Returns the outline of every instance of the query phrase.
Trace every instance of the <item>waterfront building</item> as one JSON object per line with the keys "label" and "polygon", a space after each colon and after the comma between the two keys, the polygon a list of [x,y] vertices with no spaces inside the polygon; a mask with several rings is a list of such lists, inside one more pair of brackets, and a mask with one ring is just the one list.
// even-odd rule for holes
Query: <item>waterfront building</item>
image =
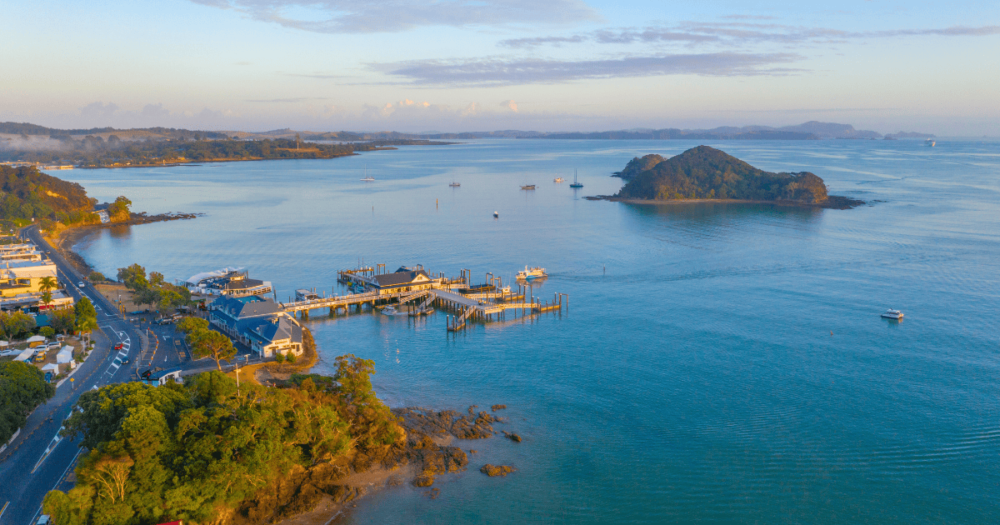
{"label": "waterfront building", "polygon": [[41,281],[46,277],[51,277],[54,281],[57,280],[57,266],[49,260],[41,261],[6,261],[0,262],[0,297],[13,297],[17,295],[41,292]]}
{"label": "waterfront building", "polygon": [[416,291],[430,289],[434,283],[427,273],[420,265],[415,268],[401,267],[395,272],[376,275],[372,278],[371,285],[381,295],[409,291]]}
{"label": "waterfront building", "polygon": [[200,273],[192,277],[185,283],[191,292],[209,295],[221,295],[239,297],[270,294],[274,291],[270,282],[253,279],[249,279],[247,272],[237,269],[226,269],[217,271]]}
{"label": "waterfront building", "polygon": [[296,320],[282,311],[280,306],[270,298],[253,295],[240,297],[222,295],[210,304],[209,322],[232,339],[248,347],[262,357],[268,358],[280,353],[285,355],[291,353],[297,356],[303,354],[303,330]]}
{"label": "waterfront building", "polygon": [[41,310],[53,310],[73,307],[74,303],[73,298],[62,290],[50,290],[51,298],[48,303],[42,304],[42,292],[26,293],[18,294],[11,296],[0,297],[0,310],[18,310],[26,308],[37,308]]}

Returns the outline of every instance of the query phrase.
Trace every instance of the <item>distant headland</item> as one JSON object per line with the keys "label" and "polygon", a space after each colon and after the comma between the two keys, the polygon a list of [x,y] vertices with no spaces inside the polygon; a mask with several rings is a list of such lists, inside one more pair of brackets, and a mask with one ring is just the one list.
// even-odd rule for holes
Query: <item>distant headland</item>
{"label": "distant headland", "polygon": [[852,208],[865,202],[845,197],[828,195],[824,180],[812,173],[775,173],[763,171],[719,150],[706,146],[698,146],[669,159],[654,154],[632,159],[623,171],[614,174],[627,182],[615,196],[598,197],[608,200],[645,203],[689,202],[696,201],[743,202],[758,202],[842,209]]}

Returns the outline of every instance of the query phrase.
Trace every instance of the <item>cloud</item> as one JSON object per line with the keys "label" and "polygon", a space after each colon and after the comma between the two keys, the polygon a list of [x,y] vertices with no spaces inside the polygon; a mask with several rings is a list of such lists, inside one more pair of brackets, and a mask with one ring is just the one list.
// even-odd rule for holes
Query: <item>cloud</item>
{"label": "cloud", "polygon": [[506,108],[515,113],[519,112],[518,111],[518,107],[517,103],[513,100],[508,100],[500,103],[500,107]]}
{"label": "cloud", "polygon": [[562,24],[574,22],[600,20],[599,15],[582,0],[436,0],[419,1],[401,0],[360,1],[355,0],[190,0],[198,4],[236,11],[257,20],[274,23],[290,28],[321,33],[371,33],[404,31],[419,27],[436,26],[464,27],[473,26],[534,26],[540,24]]}
{"label": "cloud", "polygon": [[588,79],[639,77],[670,75],[737,76],[785,75],[799,70],[777,66],[801,59],[799,55],[787,53],[754,54],[746,53],[709,53],[705,54],[681,54],[650,56],[635,56],[623,58],[597,60],[567,61],[536,59],[481,59],[454,61],[422,60],[369,66],[399,79],[401,83],[420,85],[476,86],[501,86],[546,83],[560,83]]}
{"label": "cloud", "polygon": [[[569,36],[551,36],[501,40],[497,46],[512,48],[532,48],[545,45],[560,46],[564,44],[589,42],[618,45],[664,43],[703,44],[725,46],[735,46],[762,43],[794,44],[809,43],[832,43],[875,38],[892,38],[914,36],[940,36],[965,37],[1000,35],[1000,26],[957,26],[929,29],[906,29],[858,32],[819,27],[806,27],[742,21],[738,22],[684,22],[674,26],[664,27],[626,28],[606,29]],[[756,17],[740,15],[734,15],[723,18],[738,20],[769,20],[773,17]]]}
{"label": "cloud", "polygon": [[530,48],[548,44],[557,47],[565,43],[581,43],[588,38],[580,34],[568,37],[542,37],[524,38],[503,40],[497,44],[503,47],[518,48]]}
{"label": "cloud", "polygon": [[119,108],[116,104],[110,102],[106,104],[99,102],[94,102],[79,109],[81,117],[97,122],[106,122],[113,117]]}
{"label": "cloud", "polygon": [[251,99],[245,100],[245,102],[254,103],[297,103],[310,101],[327,100],[329,99],[325,97],[299,97],[295,98],[287,98],[265,99]]}

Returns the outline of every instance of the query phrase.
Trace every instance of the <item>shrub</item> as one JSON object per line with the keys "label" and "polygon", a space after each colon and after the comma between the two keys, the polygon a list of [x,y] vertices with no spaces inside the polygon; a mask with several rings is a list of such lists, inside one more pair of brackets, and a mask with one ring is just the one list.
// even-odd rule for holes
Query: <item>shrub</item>
{"label": "shrub", "polygon": [[95,271],[91,272],[87,279],[92,282],[103,282],[107,280],[105,276],[99,272]]}
{"label": "shrub", "polygon": [[289,352],[285,358],[288,363],[294,364],[297,360],[297,356],[293,353]]}
{"label": "shrub", "polygon": [[280,364],[284,362],[285,361],[285,357],[282,353],[277,353],[275,356],[275,361]]}
{"label": "shrub", "polygon": [[44,326],[39,330],[39,334],[45,337],[51,337],[55,334],[55,330],[50,326]]}

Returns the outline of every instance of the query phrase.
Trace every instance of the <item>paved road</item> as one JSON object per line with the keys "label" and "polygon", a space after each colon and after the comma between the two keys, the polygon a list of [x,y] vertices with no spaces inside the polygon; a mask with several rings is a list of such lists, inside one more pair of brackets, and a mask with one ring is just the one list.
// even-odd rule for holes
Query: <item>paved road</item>
{"label": "paved road", "polygon": [[[52,489],[70,486],[65,480],[81,452],[77,442],[60,438],[58,434],[63,420],[68,416],[80,394],[95,386],[102,386],[135,378],[134,368],[122,365],[122,359],[127,358],[134,360],[142,349],[139,334],[135,327],[121,318],[114,306],[101,295],[86,285],[81,289],[75,284],[84,280],[60,255],[48,246],[33,227],[23,233],[43,250],[50,251],[50,257],[57,266],[59,281],[77,301],[83,296],[88,296],[97,308],[99,331],[94,332],[95,350],[73,376],[74,381],[65,381],[50,401],[33,412],[18,438],[0,457],[0,514],[0,525],[30,525],[38,517],[45,494]],[[120,342],[123,346],[122,351],[114,351],[112,346]]]}

